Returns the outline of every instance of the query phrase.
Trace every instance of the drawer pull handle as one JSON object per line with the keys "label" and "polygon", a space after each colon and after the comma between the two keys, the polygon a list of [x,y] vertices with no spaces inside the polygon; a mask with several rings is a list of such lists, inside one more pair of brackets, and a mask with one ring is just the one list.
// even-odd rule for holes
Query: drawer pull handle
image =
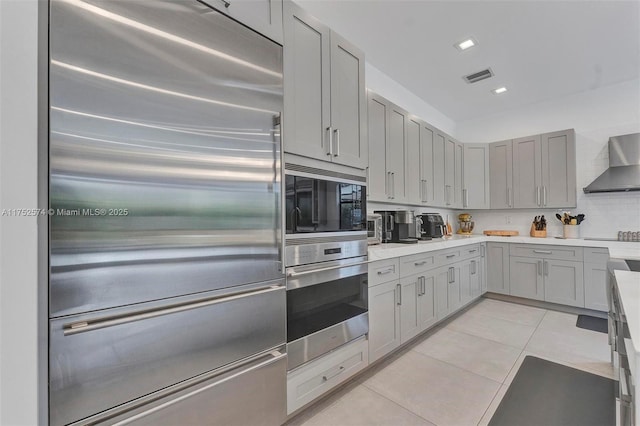
{"label": "drawer pull handle", "polygon": [[414,262],[414,266],[420,266],[426,264],[426,261],[422,261],[418,262]]}
{"label": "drawer pull handle", "polygon": [[474,250],[468,250],[468,253],[473,253],[477,252],[477,249],[472,249]]}
{"label": "drawer pull handle", "polygon": [[376,272],[379,275],[385,275],[393,272],[394,270],[394,268],[392,267],[385,270]]}
{"label": "drawer pull handle", "polygon": [[533,250],[534,253],[545,254],[552,254],[552,251],[542,250]]}
{"label": "drawer pull handle", "polygon": [[456,256],[455,254],[450,254],[452,255],[447,255],[446,258],[452,258]]}
{"label": "drawer pull handle", "polygon": [[340,366],[337,372],[332,375],[327,375],[322,377],[323,382],[325,382],[335,377],[340,374],[344,371],[344,366]]}

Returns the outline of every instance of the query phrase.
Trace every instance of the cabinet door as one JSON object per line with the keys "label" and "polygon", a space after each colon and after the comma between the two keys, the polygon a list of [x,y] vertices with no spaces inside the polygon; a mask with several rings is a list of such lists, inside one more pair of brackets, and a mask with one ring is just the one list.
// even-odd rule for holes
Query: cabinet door
{"label": "cabinet door", "polygon": [[418,298],[418,318],[421,331],[424,331],[436,323],[437,319],[436,294],[436,274],[432,271],[428,272],[428,273],[421,275],[422,281],[421,287]]}
{"label": "cabinet door", "polygon": [[474,299],[478,297],[482,294],[482,280],[481,276],[482,272],[481,263],[481,258],[471,259],[470,266],[470,278],[469,282],[470,292],[470,299]]}
{"label": "cabinet door", "polygon": [[544,276],[545,274],[544,287],[545,301],[562,304],[580,307],[584,307],[584,294],[583,263],[581,262],[544,259]]}
{"label": "cabinet door", "polygon": [[333,146],[331,150],[333,162],[361,169],[365,168],[368,162],[366,128],[366,100],[364,74],[364,54],[358,49],[333,31],[331,37],[331,125],[333,133]]}
{"label": "cabinet door", "polygon": [[407,151],[406,166],[406,185],[407,203],[414,204],[420,205],[423,201],[424,195],[424,189],[421,174],[421,142],[420,138],[421,124],[417,119],[409,118],[407,121],[407,136],[406,147]]}
{"label": "cabinet door", "polygon": [[479,269],[479,278],[480,282],[481,294],[485,294],[488,290],[487,285],[487,276],[486,257],[485,252],[486,254],[486,245],[482,245],[481,248],[482,256],[478,261],[477,265]]}
{"label": "cabinet door", "polygon": [[510,294],[513,296],[539,300],[544,300],[544,296],[543,259],[511,256],[510,259]]}
{"label": "cabinet door", "polygon": [[447,292],[448,298],[448,312],[450,313],[455,311],[462,306],[461,281],[461,269],[460,265],[455,265],[450,267],[449,266],[450,275],[448,288]]}
{"label": "cabinet door", "polygon": [[434,205],[434,176],[433,167],[434,134],[434,130],[423,123],[420,133],[420,156],[421,178],[421,184],[420,188],[422,204],[430,205]]}
{"label": "cabinet door", "polygon": [[606,279],[607,269],[606,264],[592,263],[584,263],[584,286],[585,308],[601,311],[609,311],[606,292]]}
{"label": "cabinet door", "polygon": [[446,317],[450,312],[449,308],[448,291],[450,276],[450,271],[448,267],[443,267],[434,271],[435,283],[436,314],[437,319],[438,321]]}
{"label": "cabinet door", "polygon": [[472,298],[471,284],[472,264],[472,260],[467,260],[461,263],[460,270],[460,277],[459,281],[460,291],[460,304],[464,305],[469,302]]}
{"label": "cabinet door", "polygon": [[504,209],[513,207],[513,189],[512,184],[513,180],[512,157],[512,140],[492,143],[489,145],[490,153],[490,207],[493,209]]}
{"label": "cabinet door", "polygon": [[541,206],[541,192],[542,182],[541,175],[542,171],[541,160],[541,150],[540,135],[515,139],[513,139],[513,206],[516,208],[535,208]]}
{"label": "cabinet door", "polygon": [[224,13],[243,23],[249,27],[279,43],[283,44],[283,0],[278,0],[208,0],[207,3]]}
{"label": "cabinet door", "polygon": [[372,92],[368,92],[368,116],[369,164],[368,183],[367,188],[369,195],[369,200],[376,201],[388,201],[391,188],[387,187],[390,183],[390,175],[387,174],[385,157],[388,134],[388,127],[387,125],[389,105],[385,99],[378,96]]}
{"label": "cabinet door", "polygon": [[463,144],[456,141],[455,143],[454,176],[454,207],[459,208],[463,208],[463,169],[464,153]]}
{"label": "cabinet door", "polygon": [[445,187],[444,195],[445,197],[445,206],[451,207],[455,207],[455,161],[456,143],[451,138],[447,137],[445,140],[445,152],[444,165]]}
{"label": "cabinet door", "polygon": [[369,307],[369,355],[370,363],[378,359],[399,346],[401,342],[400,327],[400,309],[399,301],[400,283],[396,281],[392,281],[369,288]]}
{"label": "cabinet door", "polygon": [[326,161],[330,161],[329,135],[330,117],[330,49],[330,29],[321,23],[292,2],[288,1],[285,4],[285,41],[283,53],[284,57],[284,98],[283,137],[284,151],[291,153]]}
{"label": "cabinet door", "polygon": [[433,147],[432,168],[433,166],[433,184],[434,188],[433,195],[433,206],[445,207],[445,136],[437,131],[434,136]]}
{"label": "cabinet door", "polygon": [[489,242],[487,245],[487,287],[488,291],[503,294],[510,294],[509,283],[509,243],[495,243]]}
{"label": "cabinet door", "polygon": [[404,171],[405,157],[405,145],[407,125],[407,112],[394,105],[389,110],[389,136],[386,148],[386,156],[387,172],[390,173],[390,192],[391,199],[395,202],[403,202],[406,200],[405,193],[405,175]]}
{"label": "cabinet door", "polygon": [[401,343],[404,343],[417,335],[420,331],[418,300],[418,295],[420,287],[420,280],[418,275],[409,276],[400,280],[401,289],[399,297],[400,309],[400,321]]}
{"label": "cabinet door", "polygon": [[573,130],[565,130],[567,131],[554,132],[541,135],[542,175],[542,196],[541,205],[548,208],[571,207],[576,207],[576,167],[575,134]]}
{"label": "cabinet door", "polygon": [[474,209],[486,209],[490,208],[490,187],[489,164],[489,146],[486,144],[464,144],[463,179],[462,207]]}

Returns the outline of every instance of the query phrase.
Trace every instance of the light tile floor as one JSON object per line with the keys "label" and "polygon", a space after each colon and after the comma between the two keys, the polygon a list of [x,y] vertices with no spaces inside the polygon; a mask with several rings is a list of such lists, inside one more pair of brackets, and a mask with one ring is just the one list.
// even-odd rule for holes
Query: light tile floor
{"label": "light tile floor", "polygon": [[607,377],[613,377],[606,334],[576,328],[576,315],[542,309],[490,299],[483,299],[464,312],[446,323],[435,328],[422,337],[378,364],[339,390],[290,420],[287,426],[408,425],[464,426],[473,425],[487,425],[524,359],[528,354]]}

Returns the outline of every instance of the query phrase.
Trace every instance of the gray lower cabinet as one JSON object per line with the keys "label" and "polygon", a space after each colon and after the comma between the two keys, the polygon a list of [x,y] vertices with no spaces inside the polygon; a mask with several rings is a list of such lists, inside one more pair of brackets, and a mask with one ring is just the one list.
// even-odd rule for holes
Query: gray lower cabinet
{"label": "gray lower cabinet", "polygon": [[464,144],[464,148],[462,203],[462,208],[481,209],[490,209],[490,184],[489,151],[489,145],[485,144]]}
{"label": "gray lower cabinet", "polygon": [[510,280],[509,265],[509,243],[498,243],[488,242],[486,247],[487,265],[487,291],[502,294],[510,294],[510,288],[509,284]]}
{"label": "gray lower cabinet", "polygon": [[607,262],[609,258],[608,250],[605,248],[595,248],[591,249],[585,248],[584,253],[584,288],[585,308],[601,311],[608,311],[608,305],[606,291],[606,286]]}
{"label": "gray lower cabinet", "polygon": [[411,276],[400,279],[400,292],[399,296],[400,316],[401,343],[406,342],[420,333],[419,310],[419,300],[418,293],[421,292],[421,278],[417,275]]}
{"label": "gray lower cabinet", "polygon": [[286,1],[284,7],[284,102],[283,139],[285,152],[360,169],[366,168],[368,160],[366,129],[366,95],[364,81],[364,54],[358,49],[291,1]]}
{"label": "gray lower cabinet", "polygon": [[544,300],[545,296],[544,286],[543,265],[544,260],[540,259],[514,256],[511,256],[509,269],[510,271],[510,295],[539,300]]}
{"label": "gray lower cabinet", "polygon": [[435,272],[436,298],[436,316],[439,321],[462,306],[462,302],[460,289],[461,265],[457,265],[438,268]]}
{"label": "gray lower cabinet", "polygon": [[369,316],[369,361],[372,362],[380,358],[400,346],[401,341],[400,294],[400,282],[396,281],[391,281],[369,288],[368,302]]}
{"label": "gray lower cabinet", "polygon": [[550,259],[545,259],[543,267],[544,271],[544,300],[550,302],[580,307],[584,307],[584,291],[583,268],[583,262],[569,261]]}
{"label": "gray lower cabinet", "polygon": [[472,298],[471,286],[472,270],[472,260],[466,260],[461,263],[460,268],[460,278],[459,282],[460,292],[460,304],[464,305],[469,302]]}
{"label": "gray lower cabinet", "polygon": [[437,322],[436,307],[436,278],[433,271],[430,271],[421,275],[422,282],[421,289],[418,295],[418,319],[421,330],[426,330]]}
{"label": "gray lower cabinet", "polygon": [[469,300],[472,300],[476,298],[481,296],[483,292],[483,280],[482,276],[483,272],[482,263],[483,263],[481,258],[471,259],[470,264],[469,287],[470,296]]}

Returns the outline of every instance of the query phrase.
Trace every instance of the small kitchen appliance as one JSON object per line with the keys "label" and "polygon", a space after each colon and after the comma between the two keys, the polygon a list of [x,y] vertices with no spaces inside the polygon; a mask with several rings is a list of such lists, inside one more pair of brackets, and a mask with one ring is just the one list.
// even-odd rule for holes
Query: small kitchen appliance
{"label": "small kitchen appliance", "polygon": [[441,215],[437,213],[425,213],[417,216],[422,222],[421,232],[420,233],[419,238],[422,239],[441,238],[444,233],[444,228],[445,226],[444,221]]}
{"label": "small kitchen appliance", "polygon": [[457,233],[463,235],[471,235],[474,227],[474,222],[470,219],[473,219],[471,215],[467,213],[463,213],[458,216],[459,229],[458,229]]}
{"label": "small kitchen appliance", "polygon": [[413,211],[405,210],[397,210],[393,211],[375,211],[373,212],[382,215],[382,242],[387,243],[391,242],[396,243],[417,243],[418,239],[416,236],[415,215]]}
{"label": "small kitchen appliance", "polygon": [[373,245],[382,243],[382,216],[379,214],[371,214],[367,216],[367,235],[368,245]]}

